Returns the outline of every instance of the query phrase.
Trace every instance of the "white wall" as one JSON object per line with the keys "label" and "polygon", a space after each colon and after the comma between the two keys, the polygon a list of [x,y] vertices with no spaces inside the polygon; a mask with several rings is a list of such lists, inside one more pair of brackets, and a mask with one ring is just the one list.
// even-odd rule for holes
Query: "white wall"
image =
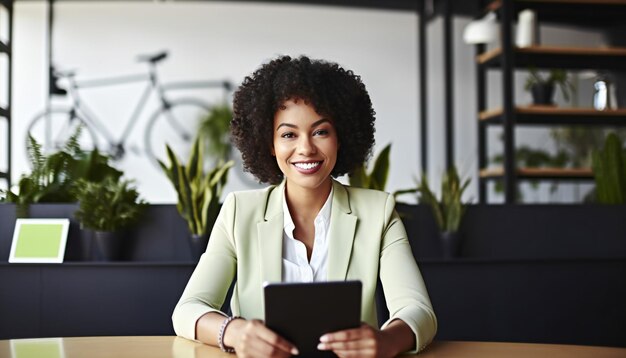
{"label": "white wall", "polygon": [[[417,49],[418,17],[413,13],[334,7],[214,2],[127,2],[60,2],[55,6],[54,61],[60,68],[79,68],[79,77],[90,78],[144,71],[134,60],[136,54],[168,48],[171,56],[163,65],[160,72],[164,80],[227,78],[237,83],[262,63],[280,54],[304,54],[337,62],[361,75],[369,90],[377,113],[376,152],[389,142],[393,142],[388,190],[411,187],[419,173],[419,149]],[[13,138],[14,182],[27,168],[23,146],[26,124],[45,104],[45,1],[20,1],[15,4],[13,95]],[[461,33],[468,20],[455,18],[455,93],[456,157],[461,173],[474,178],[468,196],[476,198],[477,180],[476,107],[473,48],[461,42]],[[443,90],[443,41],[441,20],[436,20],[428,26],[429,106],[429,150],[430,176],[436,186],[444,165]],[[138,85],[120,89],[109,89],[86,92],[86,100],[114,132],[119,133],[140,91]],[[142,195],[153,203],[175,202],[175,195],[165,177],[138,155],[131,153],[120,164],[122,169],[139,183]],[[544,43],[598,43],[599,35],[570,30],[547,29],[542,34]],[[550,147],[546,132],[526,134],[518,130],[518,143],[529,143]],[[489,76],[490,104],[495,106],[499,100],[499,74]],[[228,190],[236,190],[254,186],[237,175],[232,175]],[[521,103],[528,101],[521,90],[524,74],[516,75],[516,96]],[[143,119],[131,138],[138,149],[142,146]],[[499,143],[496,131],[490,131],[491,143]],[[216,95],[204,92],[199,94],[208,98]],[[564,200],[571,200],[571,194],[564,194]],[[490,152],[499,150],[492,144]],[[549,196],[538,194],[542,200]]]}
{"label": "white wall", "polygon": [[[417,120],[416,15],[407,13],[320,7],[208,2],[170,3],[120,3],[114,2],[92,3],[59,2],[56,6],[54,37],[54,62],[65,68],[77,68],[87,77],[140,71],[144,68],[134,63],[135,54],[168,48],[172,57],[161,67],[164,80],[219,78],[228,78],[237,83],[263,62],[280,54],[306,55],[335,61],[361,74],[370,91],[378,117],[376,139],[378,148],[393,140],[390,189],[410,186],[418,167]],[[44,40],[45,8],[43,2],[18,2],[16,6],[14,96],[14,172],[18,174],[27,170],[22,144],[26,123],[44,105]],[[172,202],[176,199],[169,184],[160,172],[132,154],[120,164],[127,174],[139,181],[142,194],[152,202]],[[133,102],[126,99],[132,95],[131,90],[106,94],[104,90],[87,99],[97,113],[102,113],[113,129],[120,129],[117,119],[126,117]],[[233,174],[229,191],[245,187]],[[140,145],[141,131],[138,127],[136,139]]]}

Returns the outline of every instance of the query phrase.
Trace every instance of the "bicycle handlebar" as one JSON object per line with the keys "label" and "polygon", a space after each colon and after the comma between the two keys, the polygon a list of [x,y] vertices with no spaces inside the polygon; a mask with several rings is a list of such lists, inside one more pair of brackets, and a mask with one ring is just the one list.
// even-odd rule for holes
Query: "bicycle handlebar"
{"label": "bicycle handlebar", "polygon": [[[63,95],[67,94],[67,90],[58,86],[58,81],[63,78],[67,78],[72,85],[70,87],[82,88],[91,87],[100,87],[125,83],[138,82],[152,79],[156,80],[156,68],[151,66],[149,72],[141,74],[111,77],[96,79],[91,79],[76,81],[75,76],[78,71],[72,70],[66,70],[62,71],[56,70],[52,67],[50,73],[50,93],[54,94]],[[161,84],[162,89],[211,88],[222,88],[229,92],[233,90],[234,86],[229,80],[217,80],[213,81],[183,81]],[[137,56],[138,62],[145,62],[151,65],[154,65],[164,60],[168,57],[168,51],[162,51],[155,54],[142,54]]]}
{"label": "bicycle handlebar", "polygon": [[140,62],[148,62],[154,64],[155,64],[167,58],[168,56],[168,51],[162,51],[158,53],[153,55],[143,54],[137,56],[137,61]]}

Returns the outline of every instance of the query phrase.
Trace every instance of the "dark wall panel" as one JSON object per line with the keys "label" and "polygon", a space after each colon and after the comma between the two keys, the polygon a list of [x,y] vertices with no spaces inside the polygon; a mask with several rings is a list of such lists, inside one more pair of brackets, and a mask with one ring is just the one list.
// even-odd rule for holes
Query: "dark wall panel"
{"label": "dark wall panel", "polygon": [[463,262],[428,262],[420,264],[439,323],[438,340],[506,341],[597,345],[626,347],[626,260],[571,260],[506,262],[502,261],[487,261],[481,262],[472,260]]}
{"label": "dark wall panel", "polygon": [[0,339],[15,337],[39,337],[41,332],[40,327],[40,318],[42,313],[41,306],[41,273],[39,268],[34,266],[23,266],[19,265],[10,267],[6,264],[0,264]]}
{"label": "dark wall panel", "polygon": [[[438,340],[511,341],[626,346],[626,219],[626,206],[551,206],[531,205],[471,206],[460,229],[465,241],[460,258],[443,261],[434,222],[429,208],[421,205],[397,205],[405,222],[410,241],[426,282],[439,322]],[[15,216],[13,205],[0,204],[0,266],[0,339],[54,336],[173,334],[170,314],[194,268],[186,241],[187,230],[174,205],[151,206],[141,224],[126,233],[126,261],[111,263],[79,260],[90,239],[90,232],[81,230],[75,220],[71,226],[65,263],[60,265],[7,264]],[[30,212],[37,217],[71,217],[76,205],[34,205]]]}

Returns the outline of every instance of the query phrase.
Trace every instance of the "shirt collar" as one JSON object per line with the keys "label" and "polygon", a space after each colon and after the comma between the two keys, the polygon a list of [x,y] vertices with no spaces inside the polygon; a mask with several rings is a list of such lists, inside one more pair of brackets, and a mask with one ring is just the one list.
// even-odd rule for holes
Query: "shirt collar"
{"label": "shirt collar", "polygon": [[[317,225],[320,220],[322,225],[326,228],[328,228],[330,220],[334,189],[331,185],[331,190],[328,196],[326,201],[323,206],[320,210],[316,217],[314,221]],[[288,206],[286,200],[285,189],[283,189],[283,213],[284,231],[288,234],[289,238],[293,239],[293,230],[295,229],[295,225],[290,214]]]}

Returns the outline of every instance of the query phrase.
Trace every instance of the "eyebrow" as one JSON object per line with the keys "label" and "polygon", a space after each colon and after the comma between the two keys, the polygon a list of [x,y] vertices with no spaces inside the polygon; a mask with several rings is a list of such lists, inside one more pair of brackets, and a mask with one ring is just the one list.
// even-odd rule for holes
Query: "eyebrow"
{"label": "eyebrow", "polygon": [[[330,124],[330,120],[325,118],[323,118],[315,122],[311,125],[311,128],[313,128],[325,122],[329,122]],[[296,125],[288,123],[283,123],[279,124],[276,130],[277,131],[282,127],[284,126],[297,129],[298,128]]]}

